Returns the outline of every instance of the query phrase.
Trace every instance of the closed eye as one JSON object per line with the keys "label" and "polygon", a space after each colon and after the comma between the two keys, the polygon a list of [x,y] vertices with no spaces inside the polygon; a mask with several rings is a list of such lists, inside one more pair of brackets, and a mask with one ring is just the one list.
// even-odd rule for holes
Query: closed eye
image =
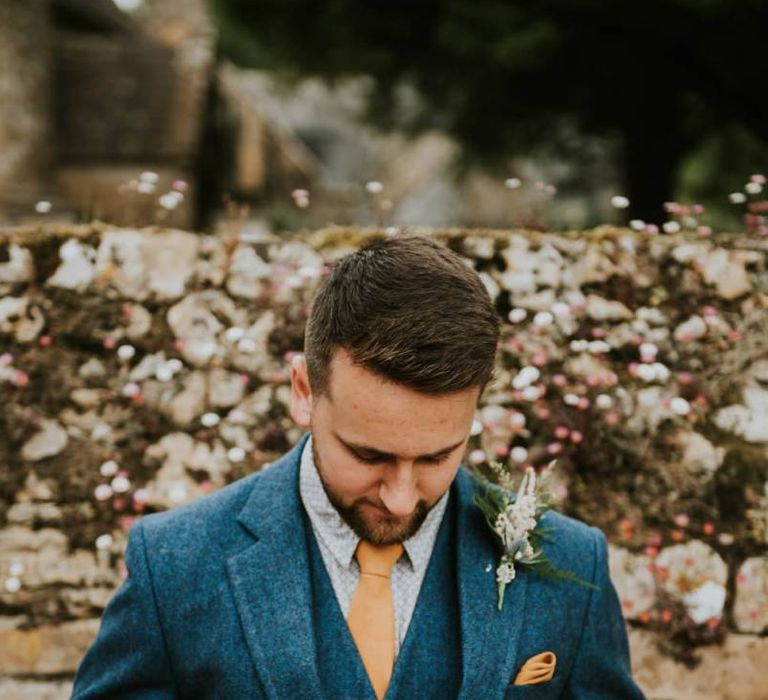
{"label": "closed eye", "polygon": [[[390,463],[393,461],[392,457],[385,455],[364,456],[354,452],[352,452],[356,459],[365,464],[372,465],[376,465]],[[438,465],[442,463],[448,458],[449,454],[418,458],[417,462],[430,465]]]}

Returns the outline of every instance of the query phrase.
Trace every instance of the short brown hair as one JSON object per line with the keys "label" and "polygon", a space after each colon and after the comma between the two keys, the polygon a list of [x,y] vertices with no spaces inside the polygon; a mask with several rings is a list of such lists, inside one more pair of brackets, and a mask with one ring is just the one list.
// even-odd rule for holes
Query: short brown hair
{"label": "short brown hair", "polygon": [[336,350],[345,349],[355,363],[391,381],[425,393],[436,394],[449,393],[477,386],[482,389],[492,377],[500,328],[499,319],[488,293],[476,272],[457,254],[430,238],[410,235],[378,239],[339,260],[317,290],[306,328],[305,351],[310,385],[316,397],[328,391],[331,358]]}

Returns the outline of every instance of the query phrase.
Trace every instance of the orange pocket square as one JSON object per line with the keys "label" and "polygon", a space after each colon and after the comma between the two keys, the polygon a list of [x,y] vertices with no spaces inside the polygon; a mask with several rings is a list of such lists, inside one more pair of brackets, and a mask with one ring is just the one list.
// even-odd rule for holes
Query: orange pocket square
{"label": "orange pocket square", "polygon": [[542,683],[548,681],[553,677],[556,665],[556,656],[552,651],[547,651],[531,657],[524,663],[514,680],[514,685],[529,685]]}

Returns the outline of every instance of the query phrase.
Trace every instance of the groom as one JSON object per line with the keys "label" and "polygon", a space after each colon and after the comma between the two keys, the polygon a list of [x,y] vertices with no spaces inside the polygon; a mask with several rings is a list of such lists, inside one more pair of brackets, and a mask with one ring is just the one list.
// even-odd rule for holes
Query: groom
{"label": "groom", "polygon": [[492,700],[507,698],[642,699],[630,675],[626,633],[615,590],[608,579],[605,538],[598,530],[552,512],[543,517],[554,539],[544,547],[552,563],[594,584],[596,588],[546,579],[522,569],[507,587],[502,611],[497,610],[495,570],[499,552],[479,509],[473,503],[474,481],[460,465],[481,391],[492,376],[499,333],[497,314],[479,277],[459,256],[425,237],[399,237],[380,240],[339,260],[316,294],[306,331],[305,354],[292,363],[292,418],[308,431],[293,449],[268,468],[186,506],[143,518],[131,531],[126,556],[129,575],[105,611],[98,637],[77,670],[74,699],[197,698],[299,700],[447,699]]}

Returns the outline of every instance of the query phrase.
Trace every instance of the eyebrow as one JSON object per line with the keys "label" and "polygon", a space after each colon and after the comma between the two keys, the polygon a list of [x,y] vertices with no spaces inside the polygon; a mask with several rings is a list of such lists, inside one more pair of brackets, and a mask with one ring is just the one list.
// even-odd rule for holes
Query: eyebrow
{"label": "eyebrow", "polygon": [[[346,447],[352,451],[368,457],[375,457],[389,460],[397,458],[394,454],[385,452],[372,447],[344,440],[338,434],[334,433],[334,436]],[[432,453],[419,456],[415,459],[420,460],[426,459],[429,460],[444,456],[464,444],[465,440],[461,441]]]}

